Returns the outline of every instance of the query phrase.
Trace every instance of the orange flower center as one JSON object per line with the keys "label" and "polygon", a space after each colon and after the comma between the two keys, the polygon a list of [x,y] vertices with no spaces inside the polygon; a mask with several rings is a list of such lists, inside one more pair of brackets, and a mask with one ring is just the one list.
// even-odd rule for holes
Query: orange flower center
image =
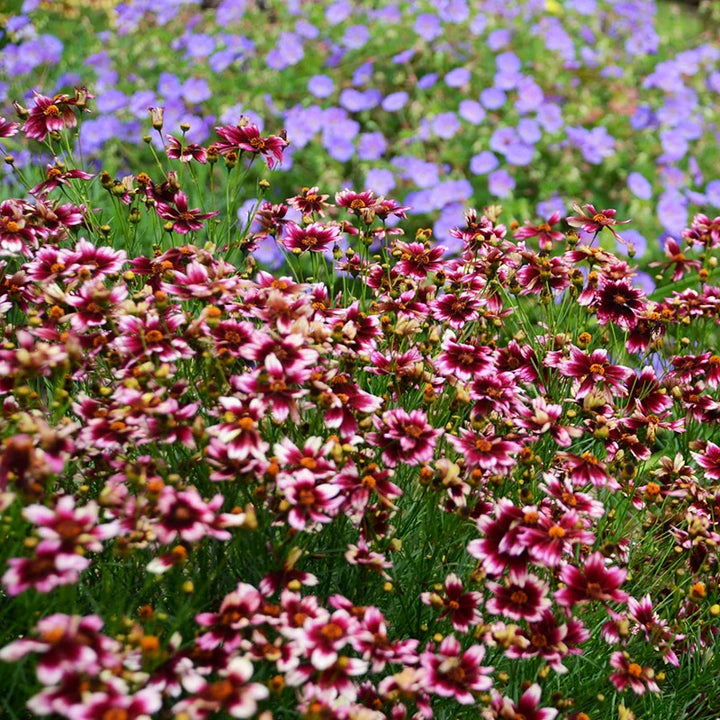
{"label": "orange flower center", "polygon": [[510,599],[513,604],[520,605],[526,604],[528,600],[528,596],[524,591],[520,590],[515,590],[511,595]]}
{"label": "orange flower center", "polygon": [[635,663],[630,663],[628,667],[628,674],[636,678],[642,677],[643,670],[641,666]]}
{"label": "orange flower center", "polygon": [[163,340],[163,335],[160,331],[156,330],[151,330],[146,334],[146,338],[147,342],[152,343],[157,343]]}
{"label": "orange flower center", "polygon": [[491,451],[493,446],[491,442],[484,438],[481,438],[476,440],[475,444],[475,448],[479,451],[483,453],[487,453]]}
{"label": "orange flower center", "polygon": [[11,220],[6,223],[6,231],[10,233],[17,233],[20,229],[20,225],[16,222]]}
{"label": "orange flower center", "polygon": [[339,640],[343,636],[344,632],[342,628],[338,624],[331,622],[326,625],[320,630],[320,634],[323,638],[327,640],[334,641]]}
{"label": "orange flower center", "polygon": [[46,108],[44,112],[45,116],[50,117],[60,117],[60,110],[56,105],[52,104]]}
{"label": "orange flower center", "polygon": [[266,144],[263,138],[259,137],[255,137],[250,139],[250,145],[256,150],[261,150],[265,148]]}
{"label": "orange flower center", "polygon": [[548,534],[551,539],[560,539],[564,537],[566,533],[564,528],[558,525],[554,525],[548,529]]}
{"label": "orange flower center", "polygon": [[592,363],[590,367],[590,373],[603,376],[604,374],[604,367],[601,365],[596,363]]}

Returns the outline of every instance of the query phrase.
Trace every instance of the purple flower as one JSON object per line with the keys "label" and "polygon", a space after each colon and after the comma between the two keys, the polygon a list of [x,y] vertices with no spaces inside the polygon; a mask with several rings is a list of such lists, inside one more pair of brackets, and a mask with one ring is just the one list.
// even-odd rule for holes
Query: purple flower
{"label": "purple flower", "polygon": [[708,182],[705,189],[706,197],[709,204],[716,208],[720,208],[720,180],[713,180]]}
{"label": "purple flower", "polygon": [[445,139],[451,139],[460,129],[461,125],[456,114],[452,112],[445,113],[442,113],[433,118],[432,125],[433,132],[439,137]]}
{"label": "purple flower", "polygon": [[448,87],[459,88],[469,83],[471,79],[471,75],[470,71],[463,67],[458,67],[448,72],[444,78],[445,83]]}
{"label": "purple flower", "polygon": [[351,112],[358,112],[371,109],[377,106],[380,102],[382,95],[380,91],[376,89],[370,89],[364,92],[351,88],[346,88],[340,94],[339,99],[339,103],[342,107]]}
{"label": "purple flower", "polygon": [[479,102],[471,100],[462,100],[459,105],[458,113],[460,117],[474,125],[480,124],[484,119],[486,115],[484,108],[481,106]]}
{"label": "purple flower", "polygon": [[420,160],[415,158],[411,158],[406,165],[406,171],[405,176],[413,182],[419,187],[426,188],[433,186],[439,181],[439,169],[437,165],[431,162]]}
{"label": "purple flower", "polygon": [[295,24],[295,32],[302,37],[306,39],[314,39],[318,37],[320,33],[319,29],[314,25],[302,17],[301,19],[297,20]]}
{"label": "purple flower", "polygon": [[429,42],[442,35],[442,26],[440,20],[436,15],[428,13],[422,13],[417,16],[413,27],[416,33],[425,41]]}
{"label": "purple flower", "polygon": [[215,38],[209,35],[200,33],[193,33],[186,46],[186,52],[189,57],[196,58],[203,58],[209,56],[215,50],[216,44]]}
{"label": "purple flower", "polygon": [[228,49],[224,49],[213,54],[208,60],[208,65],[214,73],[220,73],[230,67],[235,60],[237,54],[235,50]]}
{"label": "purple flower", "polygon": [[493,87],[484,89],[480,94],[480,100],[484,107],[491,110],[500,109],[505,103],[507,98],[505,92],[498,88]]}
{"label": "purple flower", "polygon": [[181,95],[189,104],[196,104],[208,100],[212,95],[210,88],[206,80],[201,78],[189,78],[182,84]]}
{"label": "purple flower", "polygon": [[534,155],[534,146],[521,142],[516,142],[511,144],[506,148],[505,157],[508,163],[512,165],[521,166],[528,165],[531,161]]}
{"label": "purple flower", "polygon": [[490,49],[495,52],[503,48],[511,41],[512,35],[511,31],[507,29],[502,28],[492,31],[487,39],[487,44]]}
{"label": "purple flower", "polygon": [[124,92],[116,89],[112,89],[99,94],[96,100],[96,107],[99,112],[105,114],[109,114],[126,107],[128,100]]}
{"label": "purple flower", "polygon": [[348,49],[360,49],[367,43],[370,37],[370,33],[368,29],[365,25],[353,25],[346,28],[345,32],[340,42]]}
{"label": "purple flower", "polygon": [[367,171],[365,182],[365,187],[372,189],[379,195],[385,195],[391,191],[396,185],[395,178],[392,172],[388,169],[377,168],[373,168]]}
{"label": "purple flower", "polygon": [[482,151],[482,152],[472,157],[469,166],[472,173],[478,175],[486,174],[498,167],[499,162],[496,156],[491,151]]}
{"label": "purple flower", "polygon": [[429,73],[420,78],[417,82],[417,87],[423,90],[428,89],[432,87],[437,83],[438,77],[437,73]]}
{"label": "purple flower", "polygon": [[517,134],[515,129],[511,127],[501,126],[494,131],[490,139],[489,144],[490,149],[503,155],[507,152],[507,148],[516,143],[518,140]]}
{"label": "purple flower", "polygon": [[407,92],[403,91],[399,91],[386,96],[382,103],[382,108],[387,112],[394,112],[402,108],[407,102],[409,97]]}
{"label": "purple flower", "polygon": [[517,94],[515,105],[516,110],[522,114],[530,112],[540,112],[547,107],[554,107],[544,103],[544,94],[542,89],[532,78],[528,77],[522,76],[516,84]]}
{"label": "purple flower", "polygon": [[164,72],[160,74],[158,79],[157,90],[160,95],[167,98],[169,97],[179,95],[181,88],[181,81],[177,76],[171,73]]}
{"label": "purple flower", "polygon": [[441,17],[445,22],[452,23],[461,23],[466,21],[469,16],[469,8],[466,0],[448,0],[438,4],[438,11]]}
{"label": "purple flower", "polygon": [[282,32],[279,37],[275,48],[269,51],[266,57],[266,63],[271,69],[280,70],[296,65],[304,56],[304,50],[301,38],[296,34],[289,32]]}
{"label": "purple flower", "polygon": [[470,23],[469,29],[472,34],[477,36],[482,34],[486,28],[487,24],[487,20],[485,16],[481,14],[477,14],[479,15],[474,16]]}
{"label": "purple flower", "polygon": [[515,73],[519,71],[522,65],[521,61],[515,53],[511,51],[506,51],[496,56],[495,60],[497,71],[504,73]]}
{"label": "purple flower", "polygon": [[667,232],[680,238],[682,231],[686,227],[688,218],[686,199],[679,193],[675,191],[666,191],[659,196],[657,207],[657,217]]}
{"label": "purple flower", "polygon": [[652,198],[652,185],[643,175],[638,172],[631,172],[627,179],[627,185],[631,192],[638,198],[646,200]]}
{"label": "purple flower", "polygon": [[515,181],[505,170],[501,169],[495,171],[488,176],[488,185],[490,193],[495,196],[502,198],[507,197],[511,194],[515,187]]}
{"label": "purple flower", "polygon": [[331,77],[324,75],[314,75],[308,82],[307,87],[309,92],[316,97],[325,98],[331,95],[334,89],[334,82]]}
{"label": "purple flower", "polygon": [[358,146],[358,155],[361,160],[376,160],[380,158],[387,149],[387,143],[384,136],[381,132],[375,132],[371,133],[364,133],[360,135]]}
{"label": "purple flower", "polygon": [[350,2],[340,0],[326,7],[325,14],[325,18],[330,25],[334,26],[346,20],[352,15],[353,7]]}
{"label": "purple flower", "polygon": [[414,57],[415,53],[415,48],[410,48],[392,57],[393,63],[402,65],[407,63]]}
{"label": "purple flower", "polygon": [[647,249],[647,239],[636,230],[632,229],[623,231],[623,237],[624,243],[617,242],[617,249],[620,254],[628,256],[628,247],[631,246],[635,249],[635,257],[641,257]]}
{"label": "purple flower", "polygon": [[373,78],[373,67],[374,69],[373,61],[369,61],[362,64],[354,71],[352,81],[353,85],[358,86],[367,84]]}
{"label": "purple flower", "polygon": [[660,162],[676,162],[682,159],[686,154],[688,150],[688,143],[682,133],[676,129],[668,129],[660,132],[660,137],[661,143],[664,153],[659,159]]}
{"label": "purple flower", "polygon": [[558,211],[562,217],[567,214],[567,207],[565,203],[561,198],[554,196],[554,197],[544,201],[539,202],[536,207],[536,214],[540,217],[544,218],[549,217]]}

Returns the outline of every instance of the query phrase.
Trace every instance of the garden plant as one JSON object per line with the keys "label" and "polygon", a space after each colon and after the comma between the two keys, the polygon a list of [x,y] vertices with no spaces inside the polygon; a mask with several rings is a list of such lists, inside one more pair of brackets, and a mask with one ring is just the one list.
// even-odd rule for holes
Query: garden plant
{"label": "garden plant", "polygon": [[[717,118],[702,100],[718,93],[720,49],[708,42],[660,61],[649,56],[663,43],[650,22],[653,2],[493,3],[222,3],[210,12],[190,3],[59,4],[106,54],[81,58],[44,35],[58,9],[28,0],[6,23],[2,61],[10,104],[0,123],[6,171],[0,202],[0,682],[3,716],[100,720],[241,718],[322,720],[676,718],[714,720],[720,716],[718,680],[720,641],[720,332],[720,221],[712,158],[717,158]],[[247,79],[241,107],[222,93],[223,74]],[[641,76],[646,97],[618,93]],[[288,83],[299,61],[310,85]],[[571,32],[582,25],[587,33],[580,53]],[[447,80],[464,62],[471,78]],[[403,92],[397,110],[375,110]],[[467,97],[477,81],[488,84],[475,100]],[[508,102],[489,108],[487,89]],[[91,78],[73,77],[81,60]],[[432,72],[443,90],[429,92]]]}

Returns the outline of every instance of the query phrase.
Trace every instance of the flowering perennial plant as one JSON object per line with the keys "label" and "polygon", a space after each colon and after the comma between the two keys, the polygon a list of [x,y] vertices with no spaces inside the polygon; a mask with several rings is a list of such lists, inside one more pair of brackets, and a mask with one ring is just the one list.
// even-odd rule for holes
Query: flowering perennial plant
{"label": "flowering perennial plant", "polygon": [[[4,134],[44,135],[64,180],[40,186],[17,171],[30,199],[10,197],[0,202],[0,478],[2,623],[0,681],[12,713],[106,720],[175,716],[199,720],[222,712],[238,718],[298,715],[305,718],[572,718],[610,716],[618,698],[640,713],[671,707],[707,720],[720,712],[711,684],[720,641],[720,450],[715,429],[720,415],[718,219],[699,214],[684,234],[687,258],[681,280],[675,263],[663,264],[667,285],[650,295],[637,284],[638,268],[575,233],[579,215],[541,225],[505,226],[498,207],[467,211],[452,230],[461,252],[436,243],[429,229],[404,240],[404,206],[372,191],[307,187],[290,198],[267,200],[272,181],[259,182],[256,209],[263,226],[238,225],[236,196],[222,204],[211,188],[219,170],[238,188],[249,165],[281,162],[285,144],[248,123],[217,130],[225,145],[192,148],[190,158],[169,139],[161,168],[117,178],[77,167],[65,138],[84,109],[68,95],[55,99],[57,113],[39,96],[33,116]],[[260,235],[274,242],[288,263],[283,274],[260,270],[252,251]],[[594,235],[614,233],[614,210],[593,211]]]}

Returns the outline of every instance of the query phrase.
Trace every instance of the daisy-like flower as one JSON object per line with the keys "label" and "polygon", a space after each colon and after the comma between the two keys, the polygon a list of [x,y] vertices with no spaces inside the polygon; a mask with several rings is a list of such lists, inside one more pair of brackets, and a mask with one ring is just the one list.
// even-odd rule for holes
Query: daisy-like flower
{"label": "daisy-like flower", "polygon": [[176,232],[183,235],[191,232],[200,230],[203,226],[202,221],[217,216],[219,211],[203,213],[199,208],[192,209],[188,209],[188,197],[181,191],[177,191],[173,198],[174,207],[168,203],[161,201],[157,201],[155,207],[157,214],[162,218],[172,223],[172,229]]}
{"label": "daisy-like flower", "polygon": [[259,612],[264,598],[257,589],[249,584],[240,582],[236,589],[224,597],[219,609],[216,613],[207,612],[196,615],[195,620],[199,626],[209,629],[196,639],[197,646],[205,651],[211,651],[222,645],[225,651],[230,653],[239,647],[243,639],[250,634],[250,629],[266,619]]}
{"label": "daisy-like flower", "polygon": [[542,691],[539,684],[533,683],[522,695],[517,703],[509,698],[495,694],[489,707],[481,713],[482,720],[554,720],[558,713],[556,708],[540,708],[539,705]]}
{"label": "daisy-like flower", "polygon": [[314,252],[323,252],[330,246],[340,242],[342,235],[340,228],[336,225],[325,226],[319,223],[315,223],[302,227],[293,222],[288,222],[285,227],[282,245],[291,252],[300,254],[307,251]]}
{"label": "daisy-like flower", "polygon": [[182,162],[189,163],[192,159],[202,164],[207,164],[207,148],[194,143],[190,143],[186,145],[172,135],[167,135],[167,147],[166,152],[169,159],[178,159]]}
{"label": "daisy-like flower", "polygon": [[24,124],[23,129],[26,137],[42,142],[50,132],[58,132],[66,128],[73,128],[77,126],[77,118],[71,106],[78,104],[70,96],[63,94],[58,94],[51,98],[33,91],[35,105],[30,112],[28,117]]}
{"label": "daisy-like flower", "polygon": [[329,195],[320,193],[317,186],[311,187],[304,187],[299,194],[287,199],[287,203],[292,207],[299,211],[304,216],[309,216],[316,215],[319,217],[325,217],[325,209],[330,206],[327,202]]}
{"label": "daisy-like flower", "polygon": [[556,211],[544,222],[539,225],[531,225],[527,220],[525,225],[519,227],[514,233],[515,239],[521,240],[533,237],[538,237],[540,249],[546,251],[551,250],[554,242],[563,242],[565,235],[561,232],[556,230],[552,231],[552,226],[556,225],[560,222],[561,216],[560,211]]}
{"label": "daisy-like flower", "polygon": [[425,673],[425,687],[431,692],[442,697],[451,697],[463,705],[472,705],[475,701],[474,693],[484,692],[492,688],[492,680],[488,676],[494,668],[481,665],[486,650],[483,645],[474,645],[463,652],[459,641],[452,634],[443,639],[436,653],[431,645],[420,657],[420,663]]}
{"label": "daisy-like flower", "polygon": [[383,462],[389,467],[394,467],[401,463],[409,465],[418,465],[429,461],[432,457],[436,442],[442,430],[433,428],[428,422],[427,416],[423,410],[413,410],[409,414],[401,408],[384,412],[382,418],[372,417],[377,431],[367,434],[367,444],[381,448]]}
{"label": "daisy-like flower", "polygon": [[447,248],[441,245],[432,247],[427,243],[415,242],[409,243],[398,241],[393,244],[393,252],[400,252],[400,259],[395,266],[395,270],[404,276],[409,276],[419,280],[425,279],[430,272],[434,272],[443,267],[442,257]]}
{"label": "daisy-like flower", "polygon": [[541,395],[531,400],[531,407],[523,406],[519,408],[520,417],[515,420],[517,425],[538,435],[549,433],[560,447],[568,447],[572,442],[571,435],[577,437],[581,432],[578,428],[561,426],[557,423],[563,412],[561,405],[548,403]]}
{"label": "daisy-like flower", "polygon": [[356,645],[360,635],[366,641],[370,639],[368,632],[363,630],[358,620],[345,610],[339,609],[329,616],[307,621],[304,625],[301,633],[294,639],[298,646],[309,659],[315,669],[320,670],[325,670],[337,662],[339,658],[340,651],[349,644]]}
{"label": "daisy-like flower", "polygon": [[625,652],[618,651],[613,653],[610,658],[610,663],[611,667],[615,668],[616,672],[612,673],[609,678],[618,690],[622,691],[629,685],[634,692],[638,695],[643,695],[646,691],[655,692],[661,692],[654,678],[655,674],[653,669],[649,667],[644,667],[636,663],[631,661],[629,654]]}
{"label": "daisy-like flower", "polygon": [[494,370],[494,363],[495,351],[486,346],[480,346],[465,342],[457,342],[454,334],[449,330],[442,342],[442,352],[434,361],[437,372],[444,376],[454,376],[463,381],[471,380],[475,374],[490,372]]}
{"label": "daisy-like flower", "polygon": [[557,368],[561,374],[576,380],[577,389],[574,394],[579,399],[586,397],[594,388],[599,386],[610,390],[621,397],[627,393],[625,382],[634,375],[631,369],[624,366],[610,364],[607,349],[596,349],[589,355],[573,345],[570,349],[570,358],[557,362]]}
{"label": "daisy-like flower", "polygon": [[564,554],[568,551],[571,545],[579,543],[591,545],[596,537],[590,532],[584,529],[584,524],[579,515],[574,511],[567,511],[560,517],[556,519],[551,515],[543,514],[535,525],[523,529],[520,536],[522,542],[527,544],[531,557],[536,561],[548,567],[556,567],[562,563]]}
{"label": "daisy-like flower", "polygon": [[460,428],[460,437],[447,436],[448,441],[465,460],[469,468],[478,468],[492,472],[502,473],[515,464],[516,460],[510,456],[519,452],[523,448],[520,443],[494,435],[490,429],[483,432],[464,428]]}
{"label": "daisy-like flower", "polygon": [[706,477],[715,480],[720,480],[720,447],[714,443],[709,441],[702,452],[695,452],[691,451],[692,456],[703,470]]}
{"label": "daisy-like flower", "polygon": [[627,571],[621,568],[613,567],[606,567],[605,559],[600,552],[595,552],[586,559],[582,570],[568,564],[561,569],[560,579],[566,586],[555,592],[554,596],[556,601],[562,606],[568,608],[574,605],[589,602],[593,600],[621,602],[627,599],[627,593],[619,590],[627,575]]}
{"label": "daisy-like flower", "polygon": [[74,715],[79,720],[104,720],[115,717],[125,720],[146,720],[159,711],[162,705],[162,696],[158,689],[150,687],[146,687],[133,694],[127,693],[125,683],[121,681],[113,681],[108,691],[90,692],[84,697],[81,711]]}
{"label": "daisy-like flower", "polygon": [[20,129],[19,123],[15,122],[7,121],[5,117],[0,116],[0,138],[11,137],[18,133]]}
{"label": "daisy-like flower", "polygon": [[483,302],[477,293],[465,292],[458,295],[448,292],[430,303],[432,316],[437,320],[445,322],[455,330],[460,330],[480,317],[480,310]]}
{"label": "daisy-like flower", "polygon": [[529,622],[537,621],[541,619],[543,611],[550,607],[551,601],[548,595],[549,585],[535,575],[524,572],[515,574],[512,578],[508,578],[504,584],[490,582],[486,583],[487,588],[495,595],[487,601],[485,606],[488,613],[495,615],[501,615],[516,620],[524,619]]}
{"label": "daisy-like flower", "polygon": [[335,194],[335,200],[338,206],[345,208],[349,213],[358,213],[374,206],[376,202],[376,198],[373,191],[367,190],[360,193],[347,189],[345,189]]}
{"label": "daisy-like flower", "polygon": [[521,269],[517,271],[516,278],[521,287],[521,295],[534,294],[539,295],[546,291],[560,292],[570,285],[568,266],[561,257],[543,257],[530,252],[526,252],[522,254],[526,262]]}
{"label": "daisy-like flower", "polygon": [[288,522],[290,526],[300,531],[312,531],[321,525],[330,523],[337,513],[344,500],[340,493],[340,486],[334,483],[319,483],[313,471],[303,468],[291,474],[284,474],[278,477],[277,485],[290,507],[288,514]]}
{"label": "daisy-like flower", "polygon": [[669,260],[652,262],[648,265],[651,267],[660,267],[664,270],[673,269],[672,281],[675,282],[682,278],[686,271],[692,268],[698,270],[701,268],[702,264],[699,260],[686,258],[677,241],[671,237],[666,237],[665,242],[664,254]]}
{"label": "daisy-like flower", "polygon": [[46,171],[46,179],[42,182],[34,187],[29,192],[33,195],[41,195],[49,192],[61,185],[70,186],[70,179],[82,179],[86,180],[94,177],[90,174],[78,169],[67,170],[62,166],[54,165],[48,165]]}
{"label": "daisy-like flower", "polygon": [[192,720],[204,720],[209,716],[224,713],[236,718],[249,718],[257,715],[257,702],[268,697],[269,691],[264,684],[248,682],[251,678],[254,670],[251,662],[243,657],[232,657],[225,667],[218,672],[219,679],[213,681],[205,680],[202,687],[193,692],[192,696],[177,703],[172,709],[174,716],[184,714]]}
{"label": "daisy-like flower", "polygon": [[261,136],[257,125],[249,122],[243,117],[238,125],[229,125],[215,128],[218,136],[223,140],[215,145],[221,154],[225,155],[230,152],[246,151],[255,154],[260,154],[265,158],[269,168],[273,168],[276,162],[282,162],[284,149],[288,144],[287,140],[279,136]]}
{"label": "daisy-like flower", "polygon": [[567,217],[566,220],[571,227],[579,228],[589,233],[598,233],[604,228],[608,228],[613,235],[622,242],[622,239],[613,227],[619,224],[626,224],[631,222],[631,220],[619,221],[615,219],[616,210],[612,209],[606,209],[599,211],[591,204],[585,204],[585,211],[577,204],[573,204],[572,208],[578,215]]}
{"label": "daisy-like flower", "polygon": [[440,595],[436,592],[426,592],[421,594],[422,602],[442,612],[438,619],[449,618],[455,631],[462,633],[468,632],[469,628],[479,624],[482,619],[479,609],[482,599],[482,594],[474,591],[463,592],[463,583],[456,574],[452,573],[446,577],[444,585],[445,595]]}
{"label": "daisy-like flower", "polygon": [[585,452],[579,455],[563,451],[558,451],[557,456],[561,463],[564,470],[569,473],[570,481],[576,486],[584,486],[590,484],[600,487],[607,487],[611,489],[619,489],[618,482],[608,473],[607,465],[590,452]]}
{"label": "daisy-like flower", "polygon": [[39,620],[31,636],[14,641],[0,650],[0,660],[7,662],[15,662],[29,653],[37,653],[39,657],[36,669],[37,678],[43,685],[50,686],[60,684],[64,676],[76,672],[84,672],[91,676],[99,673],[102,668],[114,667],[117,662],[117,655],[121,648],[119,642],[99,633],[103,626],[103,620],[97,615],[81,616],[56,613]]}
{"label": "daisy-like flower", "polygon": [[468,553],[481,561],[483,569],[490,575],[495,576],[502,575],[506,568],[510,569],[511,574],[521,574],[525,572],[529,558],[527,546],[519,540],[525,514],[522,509],[514,506],[510,500],[501,499],[494,508],[495,517],[483,514],[477,521],[478,530],[483,534],[485,538],[472,540],[466,548]]}
{"label": "daisy-like flower", "polygon": [[638,323],[638,315],[645,309],[644,292],[632,287],[626,279],[618,281],[602,281],[593,303],[597,316],[599,324],[603,325],[612,322],[627,330],[631,329]]}

